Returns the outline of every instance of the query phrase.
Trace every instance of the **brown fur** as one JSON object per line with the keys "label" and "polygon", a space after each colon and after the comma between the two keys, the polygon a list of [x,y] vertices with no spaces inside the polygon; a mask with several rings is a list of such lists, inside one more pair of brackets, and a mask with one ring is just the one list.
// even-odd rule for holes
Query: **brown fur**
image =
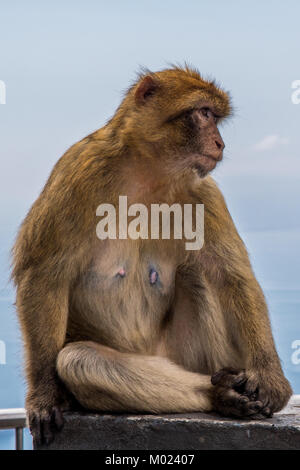
{"label": "brown fur", "polygon": [[[159,72],[142,74],[128,92],[113,118],[102,128],[71,147],[56,165],[44,189],[22,224],[14,249],[13,277],[17,286],[17,307],[25,344],[28,391],[26,405],[34,439],[50,442],[54,425],[62,427],[61,411],[76,399],[85,408],[116,411],[174,412],[216,410],[223,414],[239,416],[267,416],[283,407],[291,394],[290,386],[283,375],[272,337],[265,300],[252,271],[246,250],[235,228],[220,191],[208,173],[222,157],[223,143],[215,124],[196,110],[209,108],[218,122],[232,112],[228,95],[213,83],[204,80],[196,70],[176,68]],[[203,203],[205,207],[205,245],[199,252],[186,252],[182,240],[99,240],[96,236],[96,207],[103,202],[118,205],[118,195],[128,195],[128,203]],[[161,287],[149,287],[147,269],[154,263],[160,277]],[[127,274],[123,279],[116,279],[115,273],[124,266]]]}

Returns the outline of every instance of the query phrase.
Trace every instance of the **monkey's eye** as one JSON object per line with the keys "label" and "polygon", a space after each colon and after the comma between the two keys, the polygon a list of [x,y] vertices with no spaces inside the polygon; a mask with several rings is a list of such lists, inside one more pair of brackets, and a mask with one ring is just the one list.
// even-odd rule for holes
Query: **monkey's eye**
{"label": "monkey's eye", "polygon": [[212,118],[215,122],[217,122],[217,118],[214,114],[209,108],[205,107],[200,109],[200,113],[204,116],[204,118],[208,120]]}

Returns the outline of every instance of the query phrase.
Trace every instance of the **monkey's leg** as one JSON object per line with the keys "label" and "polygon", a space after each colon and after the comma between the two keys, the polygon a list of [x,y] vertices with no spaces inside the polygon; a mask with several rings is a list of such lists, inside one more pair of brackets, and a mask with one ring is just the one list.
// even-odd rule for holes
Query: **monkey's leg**
{"label": "monkey's leg", "polygon": [[211,401],[210,392],[212,388],[210,376],[189,372],[165,358],[157,356],[144,356],[139,354],[123,353],[93,342],[74,342],[65,346],[58,355],[57,366],[58,374],[82,406],[89,409],[107,411],[153,412],[152,413],[206,411],[211,410]]}

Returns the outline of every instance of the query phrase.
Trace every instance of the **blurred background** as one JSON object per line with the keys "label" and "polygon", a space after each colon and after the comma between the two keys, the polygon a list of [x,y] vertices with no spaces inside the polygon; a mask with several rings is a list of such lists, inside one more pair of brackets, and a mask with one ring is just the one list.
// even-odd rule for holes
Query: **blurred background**
{"label": "blurred background", "polygon": [[[155,71],[174,63],[189,63],[198,68],[205,77],[215,77],[223,87],[231,92],[235,109],[235,117],[221,129],[226,145],[224,160],[214,174],[224,194],[234,220],[247,246],[255,272],[264,290],[268,302],[276,342],[285,372],[296,393],[300,393],[300,212],[299,208],[300,190],[300,105],[292,103],[292,83],[300,78],[299,54],[300,50],[300,4],[298,0],[277,1],[165,0],[113,0],[109,2],[98,0],[54,0],[50,2],[5,0],[1,2],[0,31],[0,78],[2,82],[0,102],[0,192],[1,241],[0,246],[0,408],[23,407],[25,390],[22,365],[23,355],[14,306],[14,291],[9,281],[10,251],[19,225],[41,190],[54,164],[69,146],[103,125],[119,104],[123,92],[134,78],[140,65]],[[14,448],[14,436],[12,431],[0,431],[0,449]],[[26,433],[26,447],[31,449],[31,439]]]}

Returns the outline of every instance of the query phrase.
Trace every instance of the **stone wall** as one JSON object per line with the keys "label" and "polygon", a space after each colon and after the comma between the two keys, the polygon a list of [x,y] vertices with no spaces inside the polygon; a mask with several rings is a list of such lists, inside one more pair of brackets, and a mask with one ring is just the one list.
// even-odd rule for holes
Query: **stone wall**
{"label": "stone wall", "polygon": [[[300,449],[300,395],[293,397],[287,407],[271,419],[256,421],[245,421],[223,418],[215,414],[206,414],[202,413],[163,415],[159,416],[151,415],[115,415],[87,413],[65,413],[65,425],[63,430],[47,449],[82,449],[105,450],[178,450],[229,449]],[[45,449],[45,446],[41,446],[37,449]]]}

